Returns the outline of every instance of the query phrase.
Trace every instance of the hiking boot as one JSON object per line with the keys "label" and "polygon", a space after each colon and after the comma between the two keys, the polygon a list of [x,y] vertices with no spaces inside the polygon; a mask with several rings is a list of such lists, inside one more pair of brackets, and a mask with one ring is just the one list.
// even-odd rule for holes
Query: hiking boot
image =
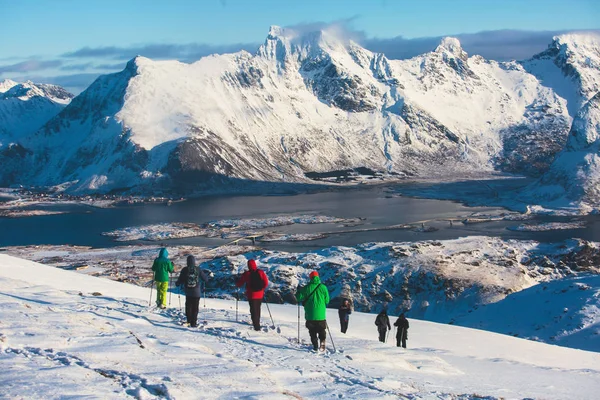
{"label": "hiking boot", "polygon": [[322,342],[321,340],[320,347],[320,351],[325,351],[325,345],[326,347],[325,340],[323,340]]}

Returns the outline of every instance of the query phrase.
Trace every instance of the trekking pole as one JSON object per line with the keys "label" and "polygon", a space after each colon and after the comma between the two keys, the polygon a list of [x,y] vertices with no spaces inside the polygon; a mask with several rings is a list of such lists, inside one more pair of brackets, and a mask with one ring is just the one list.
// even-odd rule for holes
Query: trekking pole
{"label": "trekking pole", "polygon": [[154,284],[154,279],[152,279],[151,289],[149,302],[149,306],[151,305],[152,297],[152,292]]}
{"label": "trekking pole", "polygon": [[268,302],[265,301],[266,307],[267,305],[268,312],[269,312],[272,323],[272,328],[275,329],[275,325],[273,319],[268,303]]}
{"label": "trekking pole", "polygon": [[236,291],[236,322],[238,322],[238,309],[239,293],[239,288],[237,288]]}
{"label": "trekking pole", "polygon": [[300,344],[300,302],[298,302],[298,333],[298,344]]}
{"label": "trekking pole", "polygon": [[330,331],[327,321],[326,320],[326,325],[329,335],[329,336],[331,340],[334,352],[334,353],[337,352],[333,339],[333,338]]}
{"label": "trekking pole", "polygon": [[170,273],[169,278],[169,307],[171,306],[172,290],[172,276]]}
{"label": "trekking pole", "polygon": [[181,300],[181,288],[180,286],[178,292],[178,296],[179,302],[180,312],[182,311]]}

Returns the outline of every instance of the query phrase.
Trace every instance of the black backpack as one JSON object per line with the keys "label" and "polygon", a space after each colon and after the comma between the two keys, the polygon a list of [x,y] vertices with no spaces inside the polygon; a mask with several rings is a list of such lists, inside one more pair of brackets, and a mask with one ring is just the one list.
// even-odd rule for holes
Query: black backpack
{"label": "black backpack", "polygon": [[257,269],[252,271],[250,271],[249,286],[252,291],[259,291],[263,290],[264,286],[264,283]]}
{"label": "black backpack", "polygon": [[195,288],[198,284],[199,273],[199,269],[198,267],[190,268],[188,266],[188,275],[186,285],[187,288]]}

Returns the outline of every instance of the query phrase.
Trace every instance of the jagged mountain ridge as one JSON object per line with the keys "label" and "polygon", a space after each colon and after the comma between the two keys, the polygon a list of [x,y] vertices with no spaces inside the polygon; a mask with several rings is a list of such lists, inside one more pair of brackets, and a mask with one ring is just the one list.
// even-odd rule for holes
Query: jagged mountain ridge
{"label": "jagged mountain ridge", "polygon": [[[72,188],[84,191],[105,191],[118,188],[183,186],[189,191],[220,176],[256,180],[306,182],[305,172],[363,167],[411,176],[456,176],[498,168],[513,172],[538,173],[546,168],[565,143],[572,119],[566,99],[531,73],[520,62],[499,63],[466,54],[456,39],[446,38],[435,51],[409,60],[390,60],[323,31],[300,36],[289,30],[272,27],[266,40],[254,56],[246,52],[204,58],[192,64],[169,61],[155,62],[138,56],[122,72],[101,77],[37,133],[21,140],[23,146],[37,156],[6,159],[27,173],[10,179],[41,185],[72,181],[77,182]],[[6,183],[6,173],[0,179]]]}

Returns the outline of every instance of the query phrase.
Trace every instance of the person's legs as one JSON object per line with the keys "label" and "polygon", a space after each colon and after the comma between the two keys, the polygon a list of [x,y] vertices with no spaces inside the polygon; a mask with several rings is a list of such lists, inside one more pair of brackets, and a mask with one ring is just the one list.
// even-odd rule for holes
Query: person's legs
{"label": "person's legs", "polygon": [[249,301],[251,313],[252,324],[253,324],[255,330],[260,330],[261,307],[262,300],[263,299],[254,299]]}
{"label": "person's legs", "polygon": [[306,324],[305,324],[309,331],[309,333],[313,347],[314,351],[318,349],[318,336],[317,338],[318,327],[315,326],[314,321],[306,321]]}
{"label": "person's legs", "polygon": [[341,331],[342,333],[346,333],[346,332],[348,328],[348,321],[346,320],[342,320],[341,323]]}
{"label": "person's legs", "polygon": [[185,299],[185,313],[187,322],[191,324],[191,297],[186,296]]}
{"label": "person's legs", "polygon": [[381,342],[385,342],[386,329],[378,329],[379,337],[379,341]]}
{"label": "person's legs", "polygon": [[168,286],[168,282],[156,282],[157,292],[157,306],[162,307],[166,307],[167,292]]}
{"label": "person's legs", "polygon": [[319,340],[320,342],[320,348],[322,351],[325,350],[326,331],[327,325],[326,321],[318,321],[318,332],[317,330]]}
{"label": "person's legs", "polygon": [[191,297],[190,300],[190,317],[189,321],[191,327],[196,327],[197,325],[197,321],[199,305],[200,298],[198,297]]}

